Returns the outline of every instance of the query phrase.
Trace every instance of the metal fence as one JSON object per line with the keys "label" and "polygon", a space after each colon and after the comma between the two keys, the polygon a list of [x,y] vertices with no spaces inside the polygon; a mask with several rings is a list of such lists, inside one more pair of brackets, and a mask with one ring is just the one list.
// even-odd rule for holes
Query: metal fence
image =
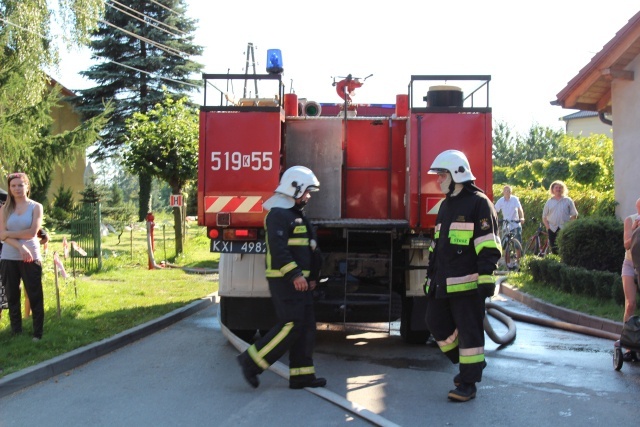
{"label": "metal fence", "polygon": [[[80,269],[87,270],[100,270],[102,266],[101,237],[101,207],[100,203],[85,203],[72,212],[71,227],[71,241],[76,243],[78,248],[71,243],[70,254],[73,271]],[[82,254],[86,251],[86,255]]]}

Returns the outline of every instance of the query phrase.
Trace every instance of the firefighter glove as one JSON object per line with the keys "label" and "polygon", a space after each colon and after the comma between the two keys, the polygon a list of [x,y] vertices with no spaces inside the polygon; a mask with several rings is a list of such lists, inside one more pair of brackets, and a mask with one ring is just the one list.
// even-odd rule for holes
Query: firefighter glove
{"label": "firefighter glove", "polygon": [[424,282],[423,288],[425,295],[429,295],[431,284],[431,280],[430,278],[426,278]]}
{"label": "firefighter glove", "polygon": [[481,283],[483,284],[479,284],[478,291],[482,298],[485,299],[494,295],[495,289],[496,287],[495,283]]}

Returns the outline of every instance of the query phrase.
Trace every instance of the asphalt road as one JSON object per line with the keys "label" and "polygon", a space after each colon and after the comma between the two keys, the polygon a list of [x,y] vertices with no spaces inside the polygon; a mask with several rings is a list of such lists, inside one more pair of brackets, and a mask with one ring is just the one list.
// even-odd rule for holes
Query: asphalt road
{"label": "asphalt road", "polygon": [[[328,379],[327,390],[379,415],[392,424],[407,426],[435,425],[574,426],[636,423],[637,401],[640,390],[640,364],[625,364],[620,372],[612,370],[612,341],[517,322],[517,337],[513,344],[500,348],[488,339],[486,347],[488,365],[476,399],[466,403],[452,403],[446,397],[456,370],[432,343],[421,346],[404,345],[392,325],[392,333],[341,329],[319,324],[316,355],[317,372]],[[262,374],[260,388],[253,390],[242,380],[235,358],[237,351],[221,333],[215,304],[156,333],[73,370],[0,399],[0,426],[170,426],[193,425],[232,426],[301,426],[372,425],[368,421],[305,390],[290,390],[286,380],[271,372]],[[500,298],[504,307],[531,315],[539,315],[532,310],[508,299]],[[498,333],[504,332],[502,325],[492,321]]]}

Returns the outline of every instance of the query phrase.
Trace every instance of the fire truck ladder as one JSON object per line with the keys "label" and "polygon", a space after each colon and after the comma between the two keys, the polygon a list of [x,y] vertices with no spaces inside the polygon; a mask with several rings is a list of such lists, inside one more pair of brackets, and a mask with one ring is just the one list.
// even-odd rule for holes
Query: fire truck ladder
{"label": "fire truck ladder", "polygon": [[[392,298],[393,230],[389,229],[352,229],[346,228],[346,252],[344,282],[343,325],[346,328],[348,321],[348,315],[351,311],[349,306],[361,306],[356,308],[387,305],[387,333],[391,332]],[[378,286],[381,292],[359,292],[360,285],[352,283],[352,279],[357,276],[356,271],[359,267],[362,273],[363,267],[367,262],[372,262],[386,264],[387,268],[388,282],[387,288],[382,293],[382,287]],[[353,237],[358,234],[387,234],[389,240],[388,253],[378,253],[373,257],[363,257],[361,253],[353,254],[350,250],[350,243]],[[376,329],[376,331],[383,332],[383,330]]]}

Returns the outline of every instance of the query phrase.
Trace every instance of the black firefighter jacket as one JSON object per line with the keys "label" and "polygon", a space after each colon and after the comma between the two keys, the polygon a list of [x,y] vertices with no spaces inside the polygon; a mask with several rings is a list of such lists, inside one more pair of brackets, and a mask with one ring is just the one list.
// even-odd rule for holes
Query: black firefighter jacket
{"label": "black firefighter jacket", "polygon": [[295,206],[289,209],[277,208],[271,209],[265,218],[265,227],[267,234],[266,275],[267,279],[274,279],[283,278],[291,283],[298,276],[302,275],[309,280],[317,280],[319,273],[319,266],[317,261],[320,252],[316,246],[316,239],[313,229],[300,208]]}
{"label": "black firefighter jacket", "polygon": [[431,245],[425,290],[426,295],[442,298],[478,292],[478,287],[485,285],[493,288],[495,284],[494,272],[501,255],[501,248],[498,235],[497,215],[493,204],[483,192],[471,185],[466,185],[457,196],[447,196],[440,206],[437,217],[434,239]]}

